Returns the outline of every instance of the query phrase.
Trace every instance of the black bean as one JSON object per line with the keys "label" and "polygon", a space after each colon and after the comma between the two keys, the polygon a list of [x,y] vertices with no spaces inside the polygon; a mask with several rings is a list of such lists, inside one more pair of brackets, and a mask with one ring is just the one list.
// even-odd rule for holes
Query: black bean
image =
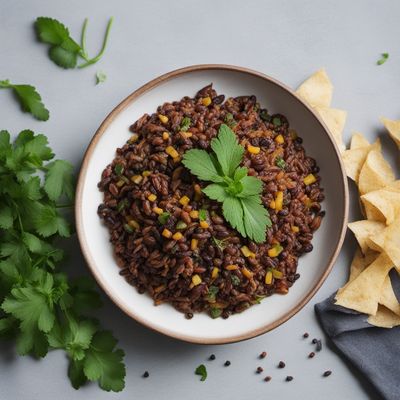
{"label": "black bean", "polygon": [[286,379],[286,381],[290,382],[291,381],[294,379],[293,376],[287,376]]}
{"label": "black bean", "polygon": [[266,376],[264,379],[264,381],[268,382],[271,381],[272,377],[270,376]]}
{"label": "black bean", "polygon": [[316,351],[318,351],[318,352],[322,350],[322,342],[321,340],[317,340],[316,345]]}
{"label": "black bean", "polygon": [[216,359],[216,356],[213,354],[212,353],[209,357],[209,361],[210,360],[212,361]]}
{"label": "black bean", "polygon": [[147,371],[145,371],[142,376],[144,377],[142,378],[148,378],[149,376],[149,372]]}
{"label": "black bean", "polygon": [[309,335],[306,331],[303,335],[303,338],[308,338],[309,336]]}
{"label": "black bean", "polygon": [[309,353],[308,357],[311,358],[312,358],[316,355],[314,354],[316,353],[313,352]]}
{"label": "black bean", "polygon": [[323,373],[323,377],[327,377],[331,375],[332,373],[332,371],[328,370]]}
{"label": "black bean", "polygon": [[257,366],[256,373],[258,373],[259,374],[263,372],[263,368],[259,366],[258,368]]}
{"label": "black bean", "polygon": [[228,367],[229,365],[230,367],[231,363],[228,359],[226,362],[225,360],[224,366]]}
{"label": "black bean", "polygon": [[262,359],[266,357],[267,356],[267,352],[263,351],[264,352],[260,353],[259,358]]}
{"label": "black bean", "polygon": [[280,361],[278,365],[278,368],[285,368],[286,364],[282,361]]}

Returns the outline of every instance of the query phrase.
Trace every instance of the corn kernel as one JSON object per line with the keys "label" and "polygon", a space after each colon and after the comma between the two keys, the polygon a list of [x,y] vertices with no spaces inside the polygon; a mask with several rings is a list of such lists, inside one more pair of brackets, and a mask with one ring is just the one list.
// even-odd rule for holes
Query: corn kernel
{"label": "corn kernel", "polygon": [[207,229],[209,226],[209,224],[205,221],[200,221],[200,227],[204,229]]}
{"label": "corn kernel", "polygon": [[165,150],[165,152],[173,158],[179,157],[179,153],[177,152],[173,146],[167,146]]}
{"label": "corn kernel", "polygon": [[158,207],[154,207],[152,210],[153,212],[159,215],[161,215],[164,211],[163,209]]}
{"label": "corn kernel", "polygon": [[273,276],[272,271],[267,271],[266,275],[265,276],[265,284],[270,285],[272,282]]}
{"label": "corn kernel", "polygon": [[179,203],[183,206],[187,206],[189,204],[190,200],[188,196],[185,195],[181,197],[179,201]]}
{"label": "corn kernel", "polygon": [[188,131],[184,132],[181,132],[181,135],[185,138],[189,138],[193,136],[193,133]]}
{"label": "corn kernel", "polygon": [[250,271],[245,267],[243,267],[242,272],[245,277],[249,279],[252,279],[253,277],[253,273]]}
{"label": "corn kernel", "polygon": [[190,217],[193,219],[198,219],[199,217],[199,212],[197,210],[193,210],[189,212]]}
{"label": "corn kernel", "polygon": [[183,237],[182,233],[180,232],[175,232],[177,233],[173,234],[172,238],[177,241],[182,239]]}
{"label": "corn kernel", "polygon": [[149,177],[147,176],[151,175],[152,172],[148,170],[146,170],[142,172],[142,176],[145,177]]}
{"label": "corn kernel", "polygon": [[246,257],[254,258],[256,256],[254,252],[250,251],[250,249],[246,246],[242,246],[241,249],[242,254]]}
{"label": "corn kernel", "polygon": [[207,107],[208,106],[210,105],[212,101],[210,97],[209,96],[201,99],[203,100],[201,101],[203,105]]}
{"label": "corn kernel", "polygon": [[198,239],[192,239],[191,242],[191,249],[192,251],[197,250],[198,246]]}
{"label": "corn kernel", "polygon": [[192,276],[192,282],[194,285],[195,286],[199,285],[202,281],[201,277],[197,274],[196,274]]}
{"label": "corn kernel", "polygon": [[228,265],[224,268],[229,271],[236,270],[239,268],[237,265],[231,264],[232,265]]}
{"label": "corn kernel", "polygon": [[219,273],[219,268],[215,267],[214,267],[212,271],[211,276],[212,279],[216,279],[218,277]]}
{"label": "corn kernel", "polygon": [[169,120],[167,116],[160,114],[158,114],[158,117],[160,121],[164,124],[168,123],[168,119]]}
{"label": "corn kernel", "polygon": [[135,229],[139,229],[140,225],[139,224],[136,220],[132,219],[130,220],[129,220],[128,224],[131,228]]}
{"label": "corn kernel", "polygon": [[248,144],[247,149],[249,152],[249,153],[254,154],[259,154],[260,150],[260,147],[252,146],[253,145],[249,145]]}
{"label": "corn kernel", "polygon": [[281,246],[278,244],[276,244],[276,245],[268,250],[268,256],[272,258],[275,257],[277,257],[283,250],[282,246]]}
{"label": "corn kernel", "polygon": [[169,135],[170,136],[168,132],[164,131],[162,135],[163,140],[165,140],[165,141],[169,139]]}
{"label": "corn kernel", "polygon": [[274,209],[276,208],[275,200],[271,200],[270,205],[269,203],[269,208]]}
{"label": "corn kernel", "polygon": [[131,180],[133,183],[140,184],[143,179],[144,178],[140,175],[135,175],[131,177]]}
{"label": "corn kernel", "polygon": [[280,271],[276,269],[272,269],[272,274],[275,279],[282,279],[283,277],[283,273]]}
{"label": "corn kernel", "polygon": [[154,194],[150,194],[147,198],[149,201],[154,202],[157,198],[158,197]]}
{"label": "corn kernel", "polygon": [[278,211],[282,210],[283,206],[283,193],[282,191],[278,191],[275,198],[275,210]]}
{"label": "corn kernel", "polygon": [[306,176],[303,180],[304,184],[306,185],[310,185],[316,182],[316,177],[312,174],[310,174]]}
{"label": "corn kernel", "polygon": [[280,134],[275,137],[275,141],[279,144],[283,144],[285,140],[284,141],[284,137]]}
{"label": "corn kernel", "polygon": [[294,225],[292,226],[291,227],[292,232],[297,233],[299,232],[299,227]]}
{"label": "corn kernel", "polygon": [[167,238],[171,238],[172,236],[172,232],[165,228],[162,233],[162,237],[163,236]]}
{"label": "corn kernel", "polygon": [[129,139],[129,141],[128,139],[129,143],[134,143],[138,140],[139,136],[138,134],[134,133],[133,133]]}
{"label": "corn kernel", "polygon": [[120,179],[122,180],[119,180],[116,184],[117,187],[121,187],[125,184],[124,180]]}

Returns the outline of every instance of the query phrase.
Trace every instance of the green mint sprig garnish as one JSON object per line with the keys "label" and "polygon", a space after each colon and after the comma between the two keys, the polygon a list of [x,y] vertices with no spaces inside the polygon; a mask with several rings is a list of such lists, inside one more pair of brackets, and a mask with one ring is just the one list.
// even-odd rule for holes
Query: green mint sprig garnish
{"label": "green mint sprig garnish", "polygon": [[107,391],[120,391],[124,388],[125,367],[123,363],[124,352],[116,347],[117,341],[110,332],[101,329],[99,322],[87,316],[87,312],[100,306],[101,302],[92,280],[87,278],[69,279],[59,266],[65,254],[57,245],[61,237],[71,236],[71,228],[62,211],[71,206],[74,194],[73,167],[69,162],[62,160],[53,160],[54,155],[45,136],[25,130],[12,142],[8,131],[0,131],[0,336],[15,339],[17,354],[43,358],[50,350],[59,349],[65,351],[69,361],[68,375],[74,388],[78,388],[88,381],[98,381],[101,388]]}
{"label": "green mint sprig garnish", "polygon": [[254,176],[249,176],[247,168],[239,166],[243,158],[244,148],[239,144],[235,135],[227,125],[221,124],[218,136],[211,141],[211,146],[213,153],[198,149],[193,149],[186,152],[183,157],[183,164],[195,175],[201,180],[213,182],[202,190],[208,197],[221,203],[224,217],[243,237],[247,237],[259,243],[265,241],[267,227],[271,227],[271,221],[268,212],[261,203],[262,181]]}
{"label": "green mint sprig garnish", "polygon": [[85,61],[77,67],[80,68],[84,68],[99,61],[103,55],[107,46],[110,30],[113,23],[113,17],[109,20],[104,38],[102,47],[99,53],[93,58],[89,57],[86,47],[86,32],[88,19],[84,20],[81,36],[81,43],[79,44],[71,38],[68,28],[55,19],[44,17],[38,17],[35,22],[35,28],[37,33],[38,39],[42,42],[50,45],[49,52],[50,59],[57,65],[66,69],[76,67],[78,62],[78,56]]}
{"label": "green mint sprig garnish", "polygon": [[36,119],[43,121],[47,121],[49,118],[49,112],[43,103],[40,95],[33,86],[25,84],[13,84],[8,80],[0,80],[0,89],[11,89],[14,93],[20,104],[23,111],[31,113]]}

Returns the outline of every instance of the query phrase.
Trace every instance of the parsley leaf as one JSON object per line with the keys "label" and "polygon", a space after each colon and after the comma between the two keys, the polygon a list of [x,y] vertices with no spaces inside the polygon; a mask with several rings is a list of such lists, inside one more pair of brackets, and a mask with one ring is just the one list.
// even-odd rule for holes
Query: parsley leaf
{"label": "parsley leaf", "polygon": [[383,64],[387,61],[389,57],[389,53],[386,52],[381,54],[381,58],[377,61],[377,65],[381,65]]}
{"label": "parsley leaf", "polygon": [[181,122],[180,127],[180,131],[185,132],[190,128],[191,123],[191,119],[188,117],[184,117]]}
{"label": "parsley leaf", "polygon": [[207,210],[203,209],[200,209],[199,212],[199,220],[201,221],[205,221],[207,220],[207,216],[208,216]]}
{"label": "parsley leaf", "polygon": [[243,209],[244,217],[244,224],[247,235],[257,242],[264,242],[266,237],[265,226],[271,226],[271,221],[269,220],[267,210],[263,206],[260,201],[259,196],[251,196],[249,197],[240,199],[241,204]]}
{"label": "parsley leaf", "polygon": [[205,381],[207,377],[207,372],[206,368],[204,364],[202,364],[198,366],[195,371],[195,374],[201,376],[200,382],[201,381]]}
{"label": "parsley leaf", "polygon": [[73,167],[70,163],[64,160],[57,160],[48,164],[46,168],[47,170],[45,180],[44,189],[48,195],[51,200],[58,200],[64,193],[69,199],[73,198],[74,185],[73,187],[73,174],[72,176]]}
{"label": "parsley leaf", "polygon": [[13,84],[8,80],[0,81],[0,88],[9,89],[13,90],[14,93],[20,104],[23,111],[31,113],[36,119],[43,121],[47,121],[49,118],[49,112],[46,108],[43,103],[40,95],[33,86],[25,84]]}
{"label": "parsley leaf", "polygon": [[217,182],[224,182],[223,177],[220,176],[216,166],[213,159],[205,150],[194,149],[189,151],[184,154],[182,162],[193,174],[198,176],[200,179],[208,181]]}
{"label": "parsley leaf", "polygon": [[225,187],[218,184],[210,184],[205,188],[201,190],[210,198],[217,201],[222,202],[228,197],[228,193],[226,191]]}
{"label": "parsley leaf", "polygon": [[276,166],[277,166],[282,169],[285,169],[286,165],[286,163],[283,158],[279,157],[277,157],[275,161]]}

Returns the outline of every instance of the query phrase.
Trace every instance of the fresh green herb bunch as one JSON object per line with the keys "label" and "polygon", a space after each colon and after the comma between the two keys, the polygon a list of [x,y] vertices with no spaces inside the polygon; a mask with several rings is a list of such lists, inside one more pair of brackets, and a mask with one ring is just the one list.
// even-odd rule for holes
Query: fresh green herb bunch
{"label": "fresh green herb bunch", "polygon": [[262,181],[254,176],[248,176],[248,168],[239,166],[243,158],[244,148],[238,142],[235,134],[227,125],[221,124],[218,136],[211,141],[211,146],[213,153],[198,149],[193,149],[186,152],[183,157],[183,163],[189,170],[201,180],[214,182],[202,190],[208,197],[222,203],[222,210],[225,218],[243,237],[247,237],[257,242],[264,242],[266,237],[266,230],[271,224],[268,212],[261,203]]}
{"label": "fresh green herb bunch", "polygon": [[121,391],[124,386],[125,367],[123,363],[123,351],[115,348],[117,342],[110,332],[102,330],[96,320],[85,316],[86,311],[99,307],[101,303],[92,281],[84,278],[71,280],[60,271],[59,264],[63,257],[63,251],[54,244],[59,237],[70,237],[71,227],[60,211],[70,205],[61,202],[71,201],[74,193],[72,165],[66,161],[53,159],[54,155],[44,134],[35,135],[31,130],[23,130],[12,144],[10,140],[10,133],[0,130],[0,334],[16,339],[17,354],[43,357],[52,349],[64,349],[69,360],[68,374],[74,387],[78,388],[88,380],[98,381],[101,388],[108,391]]}

